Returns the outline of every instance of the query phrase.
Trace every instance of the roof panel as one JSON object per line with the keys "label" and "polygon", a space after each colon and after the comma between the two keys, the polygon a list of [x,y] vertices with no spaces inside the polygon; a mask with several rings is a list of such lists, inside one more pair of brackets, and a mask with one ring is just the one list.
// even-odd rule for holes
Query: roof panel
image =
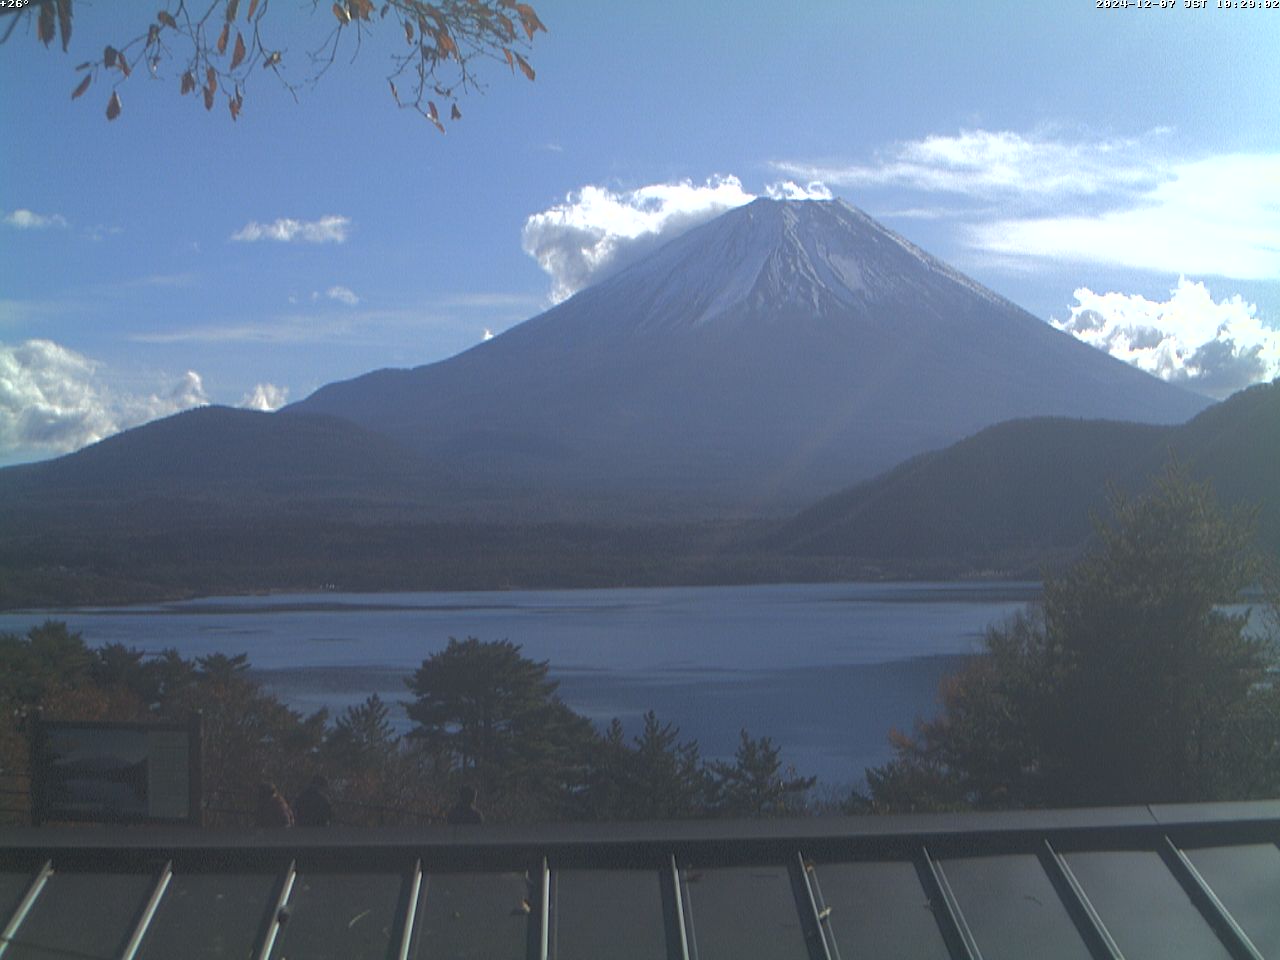
{"label": "roof panel", "polygon": [[1129,960],[1175,960],[1182,957],[1191,960],[1229,960],[1230,955],[1177,880],[1155,851],[1112,850],[1067,853],[1064,858],[1120,949]]}
{"label": "roof panel", "polygon": [[156,877],[149,873],[55,872],[49,879],[6,951],[4,960],[66,960],[69,956],[85,960],[116,958],[125,946],[155,885]]}
{"label": "roof panel", "polygon": [[1035,945],[1034,955],[1045,960],[1089,960],[1090,952],[1036,855],[1027,853],[949,859],[943,863],[943,871],[985,960],[1021,960],[1028,956],[1028,945]]}
{"label": "roof panel", "polygon": [[[30,905],[6,960],[18,957],[118,956],[149,900],[156,909],[140,948],[142,959],[246,953],[245,942],[272,936],[277,958],[395,956],[417,876],[408,865],[424,863],[410,958],[524,959],[547,941],[555,957],[613,956],[629,948],[641,956],[671,955],[682,919],[698,959],[821,956],[817,927],[844,956],[929,956],[939,932],[955,950],[964,944],[941,911],[936,926],[920,921],[928,900],[955,908],[985,956],[1084,957],[1085,910],[1076,911],[1075,889],[1087,896],[1130,959],[1226,956],[1218,937],[1235,936],[1229,924],[1209,929],[1210,903],[1194,884],[1204,881],[1256,942],[1280,956],[1273,903],[1280,902],[1280,804],[1252,804],[1220,822],[1180,808],[1157,819],[1147,809],[1089,811],[789,821],[512,825],[361,831],[0,828],[0,909],[8,909],[31,888]],[[291,903],[288,923],[272,924],[283,864],[301,863]],[[542,930],[542,869],[525,874],[525,865],[556,864],[548,890],[551,928]],[[832,912],[819,923],[809,900],[809,887]],[[161,897],[155,867],[173,864]],[[1190,857],[1166,844],[1169,832],[1189,845]],[[820,863],[812,873],[804,868],[799,850]],[[673,885],[672,858],[685,869]]]}
{"label": "roof panel", "polygon": [[0,931],[7,924],[23,898],[29,889],[34,878],[34,871],[6,869],[0,872]]}
{"label": "roof panel", "polygon": [[142,942],[138,955],[139,960],[171,960],[175,957],[197,960],[204,958],[250,957],[262,937],[275,902],[281,877],[269,873],[189,872],[177,871],[174,875]]}
{"label": "roof panel", "polygon": [[1280,851],[1274,843],[1187,849],[1183,850],[1201,875],[1257,948],[1266,956],[1280,956],[1280,869]]}
{"label": "roof panel", "polygon": [[681,869],[681,876],[689,937],[696,942],[696,955],[702,960],[739,960],[744,957],[808,960],[809,955],[788,868],[784,866],[762,866],[700,869],[690,866]]}
{"label": "roof panel", "polygon": [[282,924],[271,956],[276,959],[305,957],[309,960],[391,960],[398,949],[399,920],[402,914],[401,896],[405,877],[398,873],[337,872],[305,872],[301,866],[287,906],[287,921]]}
{"label": "roof panel", "polygon": [[454,960],[458,958],[484,957],[488,960],[526,960],[530,923],[535,916],[537,897],[528,877],[522,873],[455,873],[433,874],[423,878],[423,900],[418,912],[419,924],[414,943],[416,960]]}
{"label": "roof panel", "polygon": [[929,900],[913,864],[907,861],[874,861],[820,864],[813,871],[822,902],[832,909],[827,921],[841,954],[856,957],[904,957],[947,960],[950,956]]}
{"label": "roof panel", "polygon": [[668,936],[661,877],[658,871],[624,870],[565,870],[554,873],[554,935],[550,955],[557,960],[596,960],[602,956],[616,960],[668,960]]}

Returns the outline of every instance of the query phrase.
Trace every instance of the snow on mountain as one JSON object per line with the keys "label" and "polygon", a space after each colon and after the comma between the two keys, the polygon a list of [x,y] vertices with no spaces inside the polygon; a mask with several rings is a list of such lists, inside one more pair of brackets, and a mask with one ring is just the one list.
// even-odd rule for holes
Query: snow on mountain
{"label": "snow on mountain", "polygon": [[644,313],[639,328],[662,329],[712,322],[739,305],[763,315],[802,309],[812,316],[824,316],[884,298],[928,295],[931,279],[963,288],[994,304],[1007,305],[1002,298],[933,257],[843,201],[775,201],[762,198],[679,237],[618,276],[580,294],[586,301],[626,299]]}
{"label": "snow on mountain", "polygon": [[780,510],[874,474],[914,454],[947,444],[998,421],[1047,414],[1167,423],[1184,421],[1210,402],[1133,369],[1065,336],[841,201],[780,201],[761,199],[691,230],[618,274],[461,355],[413,370],[384,370],[323,388],[293,408],[345,417],[490,481],[592,497],[665,497],[699,512]]}

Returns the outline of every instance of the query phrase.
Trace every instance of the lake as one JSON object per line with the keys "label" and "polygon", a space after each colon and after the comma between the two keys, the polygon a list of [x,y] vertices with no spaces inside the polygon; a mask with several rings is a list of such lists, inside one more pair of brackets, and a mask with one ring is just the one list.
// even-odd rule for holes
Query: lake
{"label": "lake", "polygon": [[[375,692],[393,705],[406,698],[404,678],[451,637],[513,641],[531,658],[549,661],[565,702],[603,726],[615,715],[633,732],[646,709],[679,726],[683,737],[698,739],[705,757],[731,757],[741,729],[772,737],[798,772],[834,785],[859,784],[864,768],[889,759],[888,731],[935,712],[938,681],[978,648],[987,626],[1004,621],[1040,595],[1034,582],[786,585],[585,590],[371,594],[322,593],[214,598],[127,607],[0,613],[0,632],[23,632],[47,618],[64,620],[93,646],[116,642],[153,653],[171,647],[187,658],[215,652],[247,654],[259,680],[292,706],[307,712],[324,705],[337,712]],[[400,729],[408,729],[403,711],[396,709]]]}

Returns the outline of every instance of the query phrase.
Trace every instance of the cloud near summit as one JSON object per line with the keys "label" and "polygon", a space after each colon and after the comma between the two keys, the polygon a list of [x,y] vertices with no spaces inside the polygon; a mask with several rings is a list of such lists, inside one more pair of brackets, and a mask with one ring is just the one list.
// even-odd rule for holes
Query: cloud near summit
{"label": "cloud near summit", "polygon": [[[583,288],[622,269],[669,240],[729,210],[757,199],[735,175],[713,176],[700,185],[689,180],[648,185],[622,192],[590,184],[567,196],[564,202],[529,217],[522,230],[522,246],[552,278],[551,300],[558,303]],[[831,199],[831,192],[818,182],[801,185],[788,181],[766,187],[766,195],[774,199]]]}

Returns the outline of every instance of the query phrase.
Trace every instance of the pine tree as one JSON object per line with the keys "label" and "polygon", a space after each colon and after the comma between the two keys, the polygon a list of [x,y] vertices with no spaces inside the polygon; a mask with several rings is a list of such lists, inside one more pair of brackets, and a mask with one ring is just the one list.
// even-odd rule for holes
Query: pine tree
{"label": "pine tree", "polygon": [[768,736],[753,740],[745,729],[740,731],[740,742],[733,765],[716,760],[708,765],[711,778],[712,808],[723,816],[752,817],[782,816],[794,813],[802,806],[805,793],[814,786],[817,778],[797,776],[792,769],[783,769],[780,750]]}
{"label": "pine tree", "polygon": [[477,779],[486,791],[521,792],[540,799],[562,792],[580,780],[584,770],[586,747],[594,735],[589,722],[565,706],[555,694],[558,684],[548,678],[548,664],[522,657],[519,646],[508,641],[482,642],[473,637],[460,642],[452,637],[445,649],[427,658],[406,683],[416,699],[405,706],[416,726],[411,734],[435,754],[441,767]]}

